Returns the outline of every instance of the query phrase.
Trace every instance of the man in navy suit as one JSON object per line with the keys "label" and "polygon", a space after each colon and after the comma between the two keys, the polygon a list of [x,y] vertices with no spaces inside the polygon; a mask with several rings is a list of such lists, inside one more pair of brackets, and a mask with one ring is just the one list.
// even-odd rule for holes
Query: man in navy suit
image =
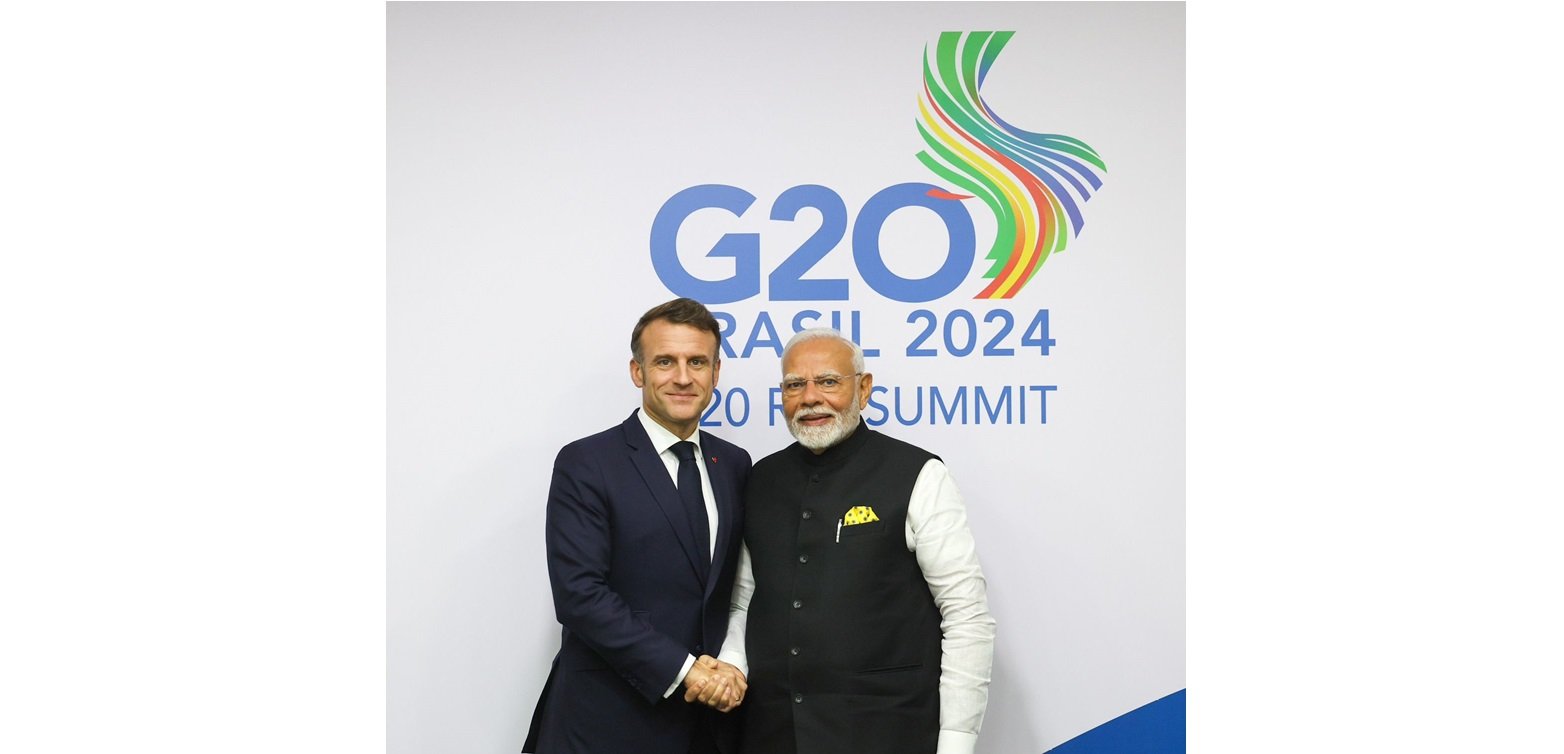
{"label": "man in navy suit", "polygon": [[[642,391],[643,405],[622,424],[566,445],[556,457],[547,505],[546,549],[555,613],[563,627],[561,646],[537,706],[523,751],[544,754],[575,753],[726,754],[737,749],[734,719],[717,711],[738,705],[747,686],[737,667],[716,660],[727,629],[728,604],[743,527],[743,492],[752,462],[744,450],[697,429],[700,417],[712,398],[720,367],[719,324],[703,304],[683,297],[649,310],[632,330],[630,378]],[[713,706],[685,700],[699,693],[718,700]]]}

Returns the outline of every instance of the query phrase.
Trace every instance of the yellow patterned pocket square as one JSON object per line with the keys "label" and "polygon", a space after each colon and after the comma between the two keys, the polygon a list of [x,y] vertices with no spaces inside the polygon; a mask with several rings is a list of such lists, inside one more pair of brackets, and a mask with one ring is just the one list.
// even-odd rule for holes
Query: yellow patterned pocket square
{"label": "yellow patterned pocket square", "polygon": [[848,526],[876,522],[880,520],[871,507],[867,506],[855,506],[846,513],[843,520],[843,525]]}

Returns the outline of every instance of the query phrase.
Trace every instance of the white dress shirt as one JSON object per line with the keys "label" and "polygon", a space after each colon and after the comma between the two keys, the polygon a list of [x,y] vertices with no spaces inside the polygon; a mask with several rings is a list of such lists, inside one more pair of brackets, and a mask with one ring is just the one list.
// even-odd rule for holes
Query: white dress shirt
{"label": "white dress shirt", "polygon": [[[911,492],[905,529],[905,543],[914,554],[941,615],[940,727],[937,752],[941,754],[972,754],[984,715],[991,675],[995,623],[986,606],[986,583],[978,561],[963,501],[945,465],[935,458],[925,463]],[[745,640],[748,607],[754,590],[754,575],[747,545],[742,548],[730,602],[729,628],[719,659],[734,664],[747,675],[748,667]]]}
{"label": "white dress shirt", "polygon": [[[698,461],[703,458],[698,427],[689,438],[680,438],[648,416],[643,409],[637,409],[637,415],[650,440],[677,488],[679,460],[672,448],[675,444],[686,440],[696,445],[695,456]],[[697,466],[701,480],[702,494],[708,519],[709,538],[707,544],[709,558],[714,550],[718,527],[718,515],[709,475],[704,462],[700,462]],[[671,696],[682,682],[697,658],[688,655],[686,660],[670,687],[664,693],[663,698]]]}

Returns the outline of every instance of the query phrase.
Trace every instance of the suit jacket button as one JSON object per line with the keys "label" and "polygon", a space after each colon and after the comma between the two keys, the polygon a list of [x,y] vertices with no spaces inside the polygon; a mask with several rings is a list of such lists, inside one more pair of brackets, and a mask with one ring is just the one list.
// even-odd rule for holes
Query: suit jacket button
{"label": "suit jacket button", "polygon": [[800,609],[803,603],[799,600],[794,600],[792,603],[792,607],[795,609]]}
{"label": "suit jacket button", "polygon": [[794,703],[801,703],[803,700],[803,695],[800,693],[795,693],[793,696]]}

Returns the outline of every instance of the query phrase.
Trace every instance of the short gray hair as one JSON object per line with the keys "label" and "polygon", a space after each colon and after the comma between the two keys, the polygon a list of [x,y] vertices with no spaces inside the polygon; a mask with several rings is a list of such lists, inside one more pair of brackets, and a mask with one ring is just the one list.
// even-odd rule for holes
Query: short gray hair
{"label": "short gray hair", "polygon": [[863,351],[859,345],[842,335],[838,330],[828,327],[818,327],[804,330],[797,333],[787,342],[782,355],[782,360],[784,364],[788,354],[795,346],[805,342],[821,339],[835,339],[851,348],[853,371],[860,374],[866,372]]}

